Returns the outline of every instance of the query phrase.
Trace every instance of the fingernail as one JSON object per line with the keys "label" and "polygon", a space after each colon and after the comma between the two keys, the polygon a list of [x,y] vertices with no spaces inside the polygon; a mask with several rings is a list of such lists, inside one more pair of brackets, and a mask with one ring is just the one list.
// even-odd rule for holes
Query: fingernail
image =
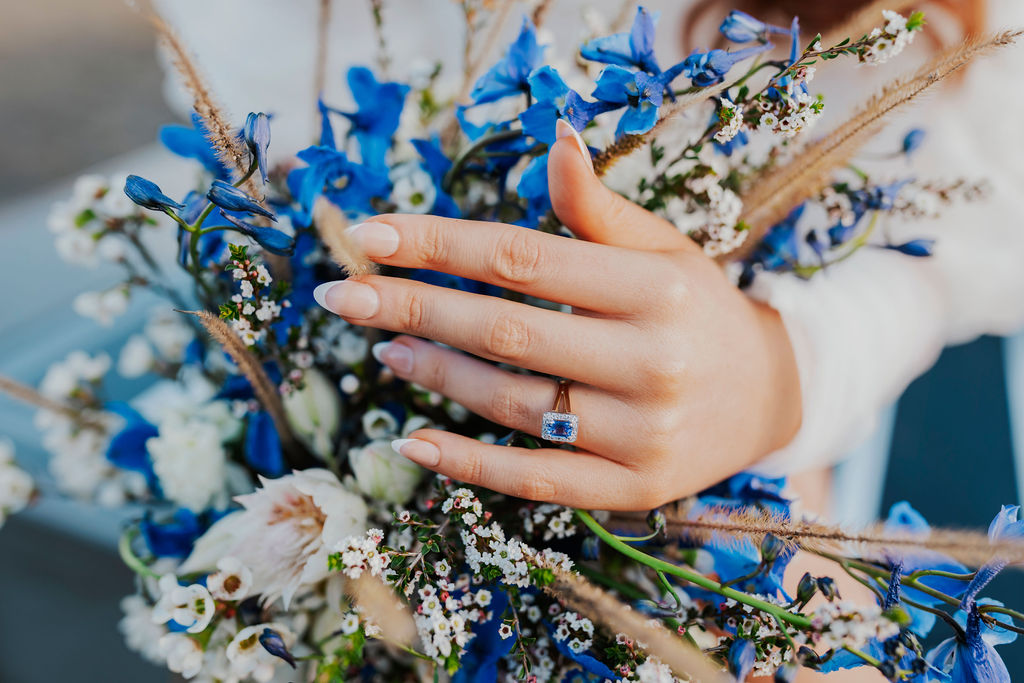
{"label": "fingernail", "polygon": [[354,225],[346,229],[346,233],[355,244],[366,256],[379,258],[393,255],[399,247],[399,234],[393,227],[384,223],[371,221]]}
{"label": "fingernail", "polygon": [[372,348],[372,353],[375,359],[382,364],[401,374],[407,375],[411,373],[413,368],[413,352],[409,347],[401,344],[398,344],[388,341],[376,343]]}
{"label": "fingernail", "polygon": [[439,463],[441,454],[437,446],[429,442],[418,439],[395,439],[391,444],[393,449],[400,454],[412,461],[425,467],[434,467]]}
{"label": "fingernail", "polygon": [[565,120],[560,118],[556,123],[556,139],[572,136],[580,152],[592,172],[593,170],[593,162],[589,150],[582,138],[572,125]]}
{"label": "fingernail", "polygon": [[380,303],[379,297],[373,287],[362,283],[349,280],[343,280],[324,283],[316,287],[313,293],[314,300],[324,308],[344,317],[359,319],[369,318],[376,314],[379,309]]}

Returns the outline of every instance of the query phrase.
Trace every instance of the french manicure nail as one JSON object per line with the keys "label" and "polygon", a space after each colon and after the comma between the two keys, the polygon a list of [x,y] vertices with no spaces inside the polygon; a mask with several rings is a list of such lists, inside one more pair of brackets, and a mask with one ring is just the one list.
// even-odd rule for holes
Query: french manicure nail
{"label": "french manicure nail", "polygon": [[324,283],[316,287],[313,293],[314,300],[324,308],[344,317],[359,319],[369,318],[376,314],[380,306],[379,296],[374,288],[365,284],[349,280],[344,280]]}
{"label": "french manicure nail", "polygon": [[399,234],[393,227],[381,222],[371,221],[350,226],[345,232],[354,243],[367,256],[374,258],[379,258],[391,256],[396,252],[399,246]]}
{"label": "french manicure nail", "polygon": [[401,374],[407,375],[411,373],[413,368],[413,351],[407,346],[402,344],[398,344],[388,341],[384,341],[374,345],[371,350],[375,359],[382,364]]}
{"label": "french manicure nail", "polygon": [[412,461],[425,467],[434,467],[439,463],[441,455],[439,448],[432,443],[419,439],[410,439],[397,439],[391,442],[392,448],[398,453]]}
{"label": "french manicure nail", "polygon": [[588,148],[580,135],[570,123],[563,119],[558,119],[556,123],[556,139],[572,136],[581,154],[591,171],[593,171],[593,162]]}

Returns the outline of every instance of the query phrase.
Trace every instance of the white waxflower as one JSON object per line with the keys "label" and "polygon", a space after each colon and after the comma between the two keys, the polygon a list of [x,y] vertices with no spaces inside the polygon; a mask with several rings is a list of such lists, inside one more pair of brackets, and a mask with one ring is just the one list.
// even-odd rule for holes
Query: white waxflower
{"label": "white waxflower", "polygon": [[303,385],[302,389],[288,393],[281,398],[289,423],[299,438],[317,455],[322,459],[327,459],[332,455],[335,437],[340,425],[342,406],[338,393],[331,382],[321,372],[310,368],[303,373]]}
{"label": "white waxflower", "polygon": [[334,546],[348,536],[362,533],[366,526],[367,508],[361,496],[345,488],[332,472],[322,469],[307,469],[275,479],[260,478],[262,488],[236,499],[245,508],[220,519],[197,542],[193,551],[179,569],[183,574],[211,570],[222,557],[236,556],[253,574],[253,593],[260,594],[268,604],[281,597],[286,609],[297,590],[320,582],[330,574],[327,559]]}
{"label": "white waxflower", "polygon": [[226,652],[232,674],[241,679],[249,678],[260,683],[265,683],[273,678],[275,667],[284,661],[267,651],[259,641],[260,635],[268,628],[278,633],[288,648],[294,644],[295,636],[292,631],[279,623],[262,623],[243,628],[228,645]]}
{"label": "white waxflower", "polygon": [[153,622],[159,624],[173,621],[186,629],[188,633],[199,633],[205,630],[210,623],[215,613],[215,606],[209,590],[200,584],[181,586],[174,574],[166,574],[160,578],[158,585],[161,595],[152,612]]}
{"label": "white waxflower", "polygon": [[81,316],[92,319],[104,326],[110,326],[115,318],[125,313],[128,307],[129,299],[127,287],[120,286],[104,291],[88,291],[78,294],[72,302],[72,309]]}
{"label": "white waxflower", "polygon": [[212,596],[220,600],[239,601],[247,597],[252,585],[252,573],[241,561],[234,557],[229,556],[221,559],[217,564],[218,571],[207,576],[207,586]]}
{"label": "white waxflower", "polygon": [[391,441],[387,439],[377,439],[361,448],[353,448],[349,450],[348,457],[360,490],[372,498],[403,505],[411,498],[424,472],[423,468],[397,453],[391,446]]}
{"label": "white waxflower", "polygon": [[172,415],[160,424],[158,436],[147,439],[146,446],[162,490],[166,498],[199,513],[216,502],[225,490],[226,457],[217,427],[202,420],[182,420],[179,416]]}
{"label": "white waxflower", "polygon": [[168,633],[159,640],[159,649],[166,662],[167,667],[173,672],[179,674],[186,679],[191,679],[198,675],[203,666],[204,656],[202,647],[196,640],[180,633]]}
{"label": "white waxflower", "polygon": [[113,176],[109,184],[109,189],[98,202],[97,207],[100,213],[112,218],[128,218],[139,214],[139,208],[122,190],[127,179],[127,174]]}
{"label": "white waxflower", "polygon": [[78,386],[81,381],[92,382],[99,380],[109,369],[111,361],[109,356],[103,353],[91,356],[83,351],[73,351],[63,360],[53,364],[49,367],[39,387],[41,393],[49,398],[62,399],[68,397]]}
{"label": "white waxflower", "polygon": [[15,465],[13,443],[7,439],[0,439],[0,528],[7,517],[25,508],[30,500],[34,491],[33,479],[24,471]]}
{"label": "white waxflower", "polygon": [[139,595],[128,595],[121,600],[120,605],[123,616],[118,624],[118,628],[123,637],[128,648],[140,654],[147,660],[155,664],[164,665],[165,659],[160,648],[160,639],[167,634],[167,629],[164,625],[154,623],[152,617],[152,607]]}
{"label": "white waxflower", "polygon": [[73,185],[69,206],[74,212],[78,213],[90,208],[107,193],[110,186],[106,178],[96,174],[84,174],[76,179]]}
{"label": "white waxflower", "polygon": [[180,314],[157,314],[146,326],[144,332],[156,349],[158,354],[167,361],[177,363],[183,360],[185,348],[194,340],[195,334]]}
{"label": "white waxflower", "polygon": [[386,410],[378,409],[371,409],[364,413],[361,420],[364,433],[371,439],[381,439],[396,434],[398,430],[398,423],[394,416]]}
{"label": "white waxflower", "polygon": [[430,174],[426,172],[418,162],[412,161],[397,165],[391,170],[389,175],[393,186],[391,198],[400,213],[427,213],[433,207],[437,192]]}

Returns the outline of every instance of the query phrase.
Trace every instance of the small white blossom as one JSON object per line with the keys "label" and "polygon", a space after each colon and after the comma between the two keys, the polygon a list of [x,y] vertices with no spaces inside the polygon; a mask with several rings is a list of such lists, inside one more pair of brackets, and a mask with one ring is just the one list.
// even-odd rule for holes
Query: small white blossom
{"label": "small white blossom", "polygon": [[190,633],[199,633],[206,629],[215,614],[214,602],[207,588],[199,584],[181,586],[174,574],[166,574],[159,579],[160,598],[153,609],[152,618],[154,622],[159,624],[172,621],[185,628]]}
{"label": "small white blossom", "polygon": [[180,633],[169,633],[161,637],[159,644],[159,649],[168,667],[172,672],[177,673],[187,680],[196,677],[202,668],[204,660],[204,654],[201,646],[196,640]]}
{"label": "small white blossom", "polygon": [[207,586],[212,596],[220,600],[233,601],[238,601],[247,597],[251,589],[253,581],[252,573],[241,561],[234,557],[228,556],[218,561],[217,565],[218,571],[207,576]]}
{"label": "small white blossom", "polygon": [[117,370],[120,375],[126,378],[136,378],[150,371],[155,360],[154,349],[143,335],[133,335],[125,343],[120,352],[117,363]]}
{"label": "small white blossom", "polygon": [[0,527],[2,527],[7,517],[24,509],[28,504],[34,491],[33,479],[24,471],[15,465],[13,443],[8,439],[0,439]]}

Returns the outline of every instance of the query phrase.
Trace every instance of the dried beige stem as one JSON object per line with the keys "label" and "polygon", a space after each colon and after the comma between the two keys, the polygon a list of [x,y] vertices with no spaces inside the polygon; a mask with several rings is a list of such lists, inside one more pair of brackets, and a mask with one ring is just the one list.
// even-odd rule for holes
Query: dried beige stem
{"label": "dried beige stem", "polygon": [[35,407],[62,415],[72,420],[79,426],[83,428],[98,431],[105,431],[105,427],[96,416],[67,404],[44,396],[34,388],[4,376],[0,376],[0,391],[17,400]]}
{"label": "dried beige stem", "polygon": [[346,231],[348,222],[341,210],[325,198],[319,197],[314,206],[314,223],[321,239],[327,248],[333,260],[344,269],[348,277],[368,274],[375,272],[376,266],[349,237]]}
{"label": "dried beige stem", "polygon": [[397,596],[392,589],[376,577],[368,573],[365,573],[357,579],[346,579],[346,590],[358,606],[362,615],[370,622],[380,628],[385,640],[408,648],[412,646],[417,633],[414,621],[407,607]]}

